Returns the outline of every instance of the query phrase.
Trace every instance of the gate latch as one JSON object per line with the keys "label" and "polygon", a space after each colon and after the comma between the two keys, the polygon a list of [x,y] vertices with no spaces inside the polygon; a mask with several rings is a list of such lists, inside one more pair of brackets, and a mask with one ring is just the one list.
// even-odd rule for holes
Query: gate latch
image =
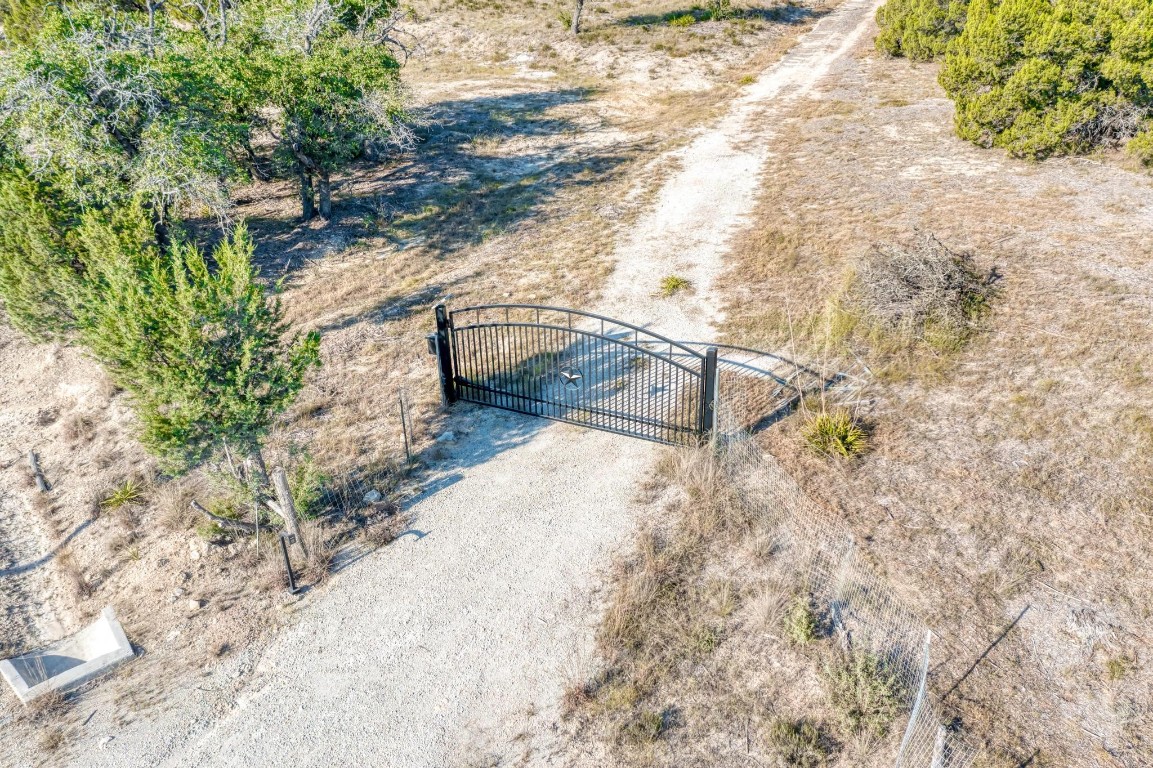
{"label": "gate latch", "polygon": [[436,334],[429,334],[427,337],[428,353],[434,357],[437,353],[437,338]]}

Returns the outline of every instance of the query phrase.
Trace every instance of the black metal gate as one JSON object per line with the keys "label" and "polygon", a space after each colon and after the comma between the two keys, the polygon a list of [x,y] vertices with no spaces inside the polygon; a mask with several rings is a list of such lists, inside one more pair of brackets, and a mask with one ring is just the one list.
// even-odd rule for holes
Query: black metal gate
{"label": "black metal gate", "polygon": [[533,305],[510,304],[467,307],[450,312],[442,305],[436,307],[437,333],[429,337],[430,351],[438,357],[444,403],[467,401],[670,444],[695,443],[714,431],[717,370],[717,349],[700,351],[626,323],[575,310]]}

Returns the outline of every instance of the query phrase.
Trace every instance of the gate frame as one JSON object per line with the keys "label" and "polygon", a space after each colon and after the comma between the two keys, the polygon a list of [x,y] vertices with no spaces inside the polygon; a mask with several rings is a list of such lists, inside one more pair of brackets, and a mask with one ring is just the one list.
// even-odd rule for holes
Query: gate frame
{"label": "gate frame", "polygon": [[[574,309],[541,305],[511,304],[473,305],[449,312],[445,304],[435,306],[436,332],[427,337],[429,353],[437,358],[442,407],[447,408],[459,400],[456,384],[456,372],[451,335],[455,328],[452,315],[458,312],[475,311],[479,314],[483,310],[505,310],[507,323],[508,312],[512,310],[536,310],[540,328],[557,327],[540,324],[539,315],[540,311],[564,313],[569,316],[569,329],[573,315],[600,321],[602,325],[602,334],[590,333],[613,343],[622,343],[603,333],[604,323],[631,330],[683,350],[687,355],[700,360],[700,375],[701,396],[697,422],[697,435],[703,442],[715,438],[717,412],[716,404],[718,385],[718,349],[710,345],[703,355],[685,345],[626,322]],[[666,357],[670,362],[679,364],[669,356],[649,352],[655,357]],[[523,412],[531,417],[536,414]]]}

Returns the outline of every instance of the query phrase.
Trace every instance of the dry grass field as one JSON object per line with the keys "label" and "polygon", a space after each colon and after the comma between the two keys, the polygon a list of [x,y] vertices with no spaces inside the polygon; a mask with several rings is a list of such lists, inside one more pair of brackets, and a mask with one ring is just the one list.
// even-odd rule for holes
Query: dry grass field
{"label": "dry grass field", "polygon": [[[964,144],[951,135],[951,106],[935,83],[936,68],[863,53],[853,67],[781,128],[780,149],[769,162],[760,212],[735,249],[726,280],[729,339],[769,349],[782,344],[832,370],[851,370],[869,383],[851,394],[852,406],[871,431],[871,453],[855,462],[829,462],[806,451],[796,418],[762,436],[763,445],[852,530],[859,547],[939,636],[940,662],[932,678],[945,707],[1010,764],[1136,766],[1153,763],[1153,668],[1148,657],[1153,625],[1150,580],[1153,497],[1151,347],[1153,179],[1112,156],[1029,164]],[[846,332],[839,308],[854,271],[874,245],[913,241],[918,230],[934,234],[997,276],[990,311],[960,350]],[[987,657],[981,654],[1012,624]]]}

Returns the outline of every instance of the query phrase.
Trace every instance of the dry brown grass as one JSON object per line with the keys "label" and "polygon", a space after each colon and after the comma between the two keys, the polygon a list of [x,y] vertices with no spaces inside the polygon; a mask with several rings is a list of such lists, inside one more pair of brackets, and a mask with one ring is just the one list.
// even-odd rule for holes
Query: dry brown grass
{"label": "dry brown grass", "polygon": [[304,582],[314,585],[324,584],[330,576],[337,552],[337,547],[332,538],[332,533],[323,524],[313,521],[304,524],[301,529],[301,536],[306,546],[308,553],[301,577]]}
{"label": "dry brown grass", "polygon": [[[603,663],[596,673],[576,680],[567,688],[562,702],[578,739],[612,744],[614,765],[828,765],[848,766],[883,765],[892,753],[896,696],[884,669],[872,656],[844,654],[804,596],[797,565],[776,560],[781,518],[745,501],[738,476],[746,467],[702,451],[667,454],[659,469],[663,482],[681,490],[673,507],[661,510],[663,524],[642,529],[629,556],[617,565],[608,606],[597,637]],[[793,728],[800,719],[810,726]]]}
{"label": "dry brown grass", "polygon": [[409,521],[406,515],[393,513],[380,519],[368,520],[362,530],[361,535],[364,541],[373,549],[377,549],[386,546],[394,541],[408,527]]}
{"label": "dry brown grass", "polygon": [[57,554],[54,561],[56,568],[73,600],[80,601],[92,595],[91,587],[85,577],[79,562],[70,550],[64,549]]}
{"label": "dry brown grass", "polygon": [[58,727],[49,727],[42,730],[37,740],[37,748],[43,752],[55,752],[63,746],[65,741],[65,734],[63,729]]}
{"label": "dry brown grass", "polygon": [[[1153,410],[1153,390],[1148,385],[1150,240],[1139,222],[1153,207],[1147,176],[1129,174],[1106,159],[1024,164],[952,139],[951,118],[933,79],[934,70],[866,55],[828,86],[830,97],[856,104],[850,132],[841,117],[817,110],[781,128],[756,222],[738,245],[726,280],[728,332],[734,342],[763,347],[786,345],[858,375],[851,396],[874,426],[871,455],[850,469],[807,456],[796,418],[776,425],[761,440],[813,495],[840,513],[866,551],[940,636],[941,677],[947,690],[1026,605],[1032,606],[1020,622],[945,701],[994,755],[1025,761],[1037,750],[1054,766],[1104,764],[1092,745],[1104,743],[1119,764],[1153,763],[1149,665],[1110,684],[1106,661],[1146,642],[1152,613],[1149,540],[1153,537],[1151,438],[1137,413]],[[980,271],[994,265],[1005,277],[988,315],[963,347],[887,346],[867,337],[860,346],[830,344],[829,310],[848,290],[848,278],[877,243],[902,242],[919,230],[934,232],[954,250],[980,253]]]}
{"label": "dry brown grass", "polygon": [[93,414],[84,412],[74,412],[64,419],[63,434],[66,440],[70,442],[90,441],[97,435],[97,420]]}

